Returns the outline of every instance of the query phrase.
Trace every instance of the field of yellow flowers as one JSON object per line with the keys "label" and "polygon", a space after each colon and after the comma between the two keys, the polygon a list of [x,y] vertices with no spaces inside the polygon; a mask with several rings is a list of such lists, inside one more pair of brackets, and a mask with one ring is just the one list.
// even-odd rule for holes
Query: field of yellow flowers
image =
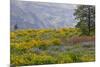
{"label": "field of yellow flowers", "polygon": [[10,50],[11,56],[10,54],[11,65],[32,65],[49,64],[57,64],[66,63],[83,62],[88,62],[95,61],[95,37],[93,36],[89,36],[81,35],[81,33],[80,29],[76,28],[64,28],[62,29],[57,29],[59,30],[53,29],[29,29],[12,31],[10,34],[11,43],[10,46]]}

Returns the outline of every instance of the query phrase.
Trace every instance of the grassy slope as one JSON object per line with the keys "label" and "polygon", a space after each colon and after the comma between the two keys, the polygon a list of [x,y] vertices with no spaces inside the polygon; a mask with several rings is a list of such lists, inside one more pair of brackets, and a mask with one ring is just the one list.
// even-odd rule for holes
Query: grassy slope
{"label": "grassy slope", "polygon": [[61,29],[57,30],[45,29],[34,30],[30,29],[26,30],[19,30],[12,32],[11,33],[11,64],[20,65],[24,65],[35,64],[33,65],[42,64],[51,64],[66,63],[79,62],[83,62],[94,61],[95,59],[94,39],[94,36],[85,36],[81,35],[81,33],[79,29],[75,28],[69,28],[67,29]]}

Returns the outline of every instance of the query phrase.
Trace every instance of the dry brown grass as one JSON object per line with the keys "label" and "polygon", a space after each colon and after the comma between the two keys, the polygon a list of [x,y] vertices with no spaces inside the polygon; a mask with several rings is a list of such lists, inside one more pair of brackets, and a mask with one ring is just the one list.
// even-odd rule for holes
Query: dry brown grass
{"label": "dry brown grass", "polygon": [[82,36],[78,37],[80,36],[74,36],[76,37],[69,38],[68,41],[70,43],[75,43],[88,42],[95,41],[95,36]]}

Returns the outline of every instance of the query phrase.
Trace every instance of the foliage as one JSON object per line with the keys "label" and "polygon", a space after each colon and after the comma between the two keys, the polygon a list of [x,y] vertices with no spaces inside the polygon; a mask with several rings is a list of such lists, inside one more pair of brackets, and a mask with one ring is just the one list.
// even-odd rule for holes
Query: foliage
{"label": "foliage", "polygon": [[82,33],[85,35],[94,35],[95,33],[95,6],[91,5],[80,5],[82,6],[78,6],[76,10],[75,8],[75,11],[74,16],[75,14],[77,21],[78,19],[78,25],[77,23],[76,27],[81,29]]}
{"label": "foliage", "polygon": [[[94,61],[95,59],[94,52],[95,54],[94,50],[94,46],[91,46],[95,44],[90,41],[93,41],[94,43],[94,36],[85,36],[81,35],[81,32],[79,28],[63,28],[61,29],[56,30],[52,29],[36,29],[22,30],[18,30],[11,32],[11,42],[10,46],[11,50],[11,55],[10,57],[12,66],[13,65],[28,65],[32,64],[36,65],[43,64],[51,64],[66,63],[79,62],[90,61]],[[84,44],[84,42],[90,43],[87,45]],[[92,50],[89,49],[91,48]],[[88,46],[90,47],[87,47]]]}

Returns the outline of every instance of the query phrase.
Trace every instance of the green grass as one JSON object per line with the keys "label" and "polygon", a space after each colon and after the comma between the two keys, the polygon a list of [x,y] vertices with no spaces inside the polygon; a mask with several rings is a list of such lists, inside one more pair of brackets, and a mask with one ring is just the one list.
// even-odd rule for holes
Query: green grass
{"label": "green grass", "polygon": [[63,28],[63,29],[56,30],[50,29],[32,29],[22,30],[18,30],[11,32],[11,44],[10,44],[11,49],[10,53],[11,51],[11,55],[10,57],[12,66],[13,65],[31,65],[48,64],[71,63],[76,62],[74,63],[79,62],[88,62],[95,61],[95,51],[94,36],[85,36],[81,35],[81,33],[80,29],[76,28],[66,28],[68,29]]}

